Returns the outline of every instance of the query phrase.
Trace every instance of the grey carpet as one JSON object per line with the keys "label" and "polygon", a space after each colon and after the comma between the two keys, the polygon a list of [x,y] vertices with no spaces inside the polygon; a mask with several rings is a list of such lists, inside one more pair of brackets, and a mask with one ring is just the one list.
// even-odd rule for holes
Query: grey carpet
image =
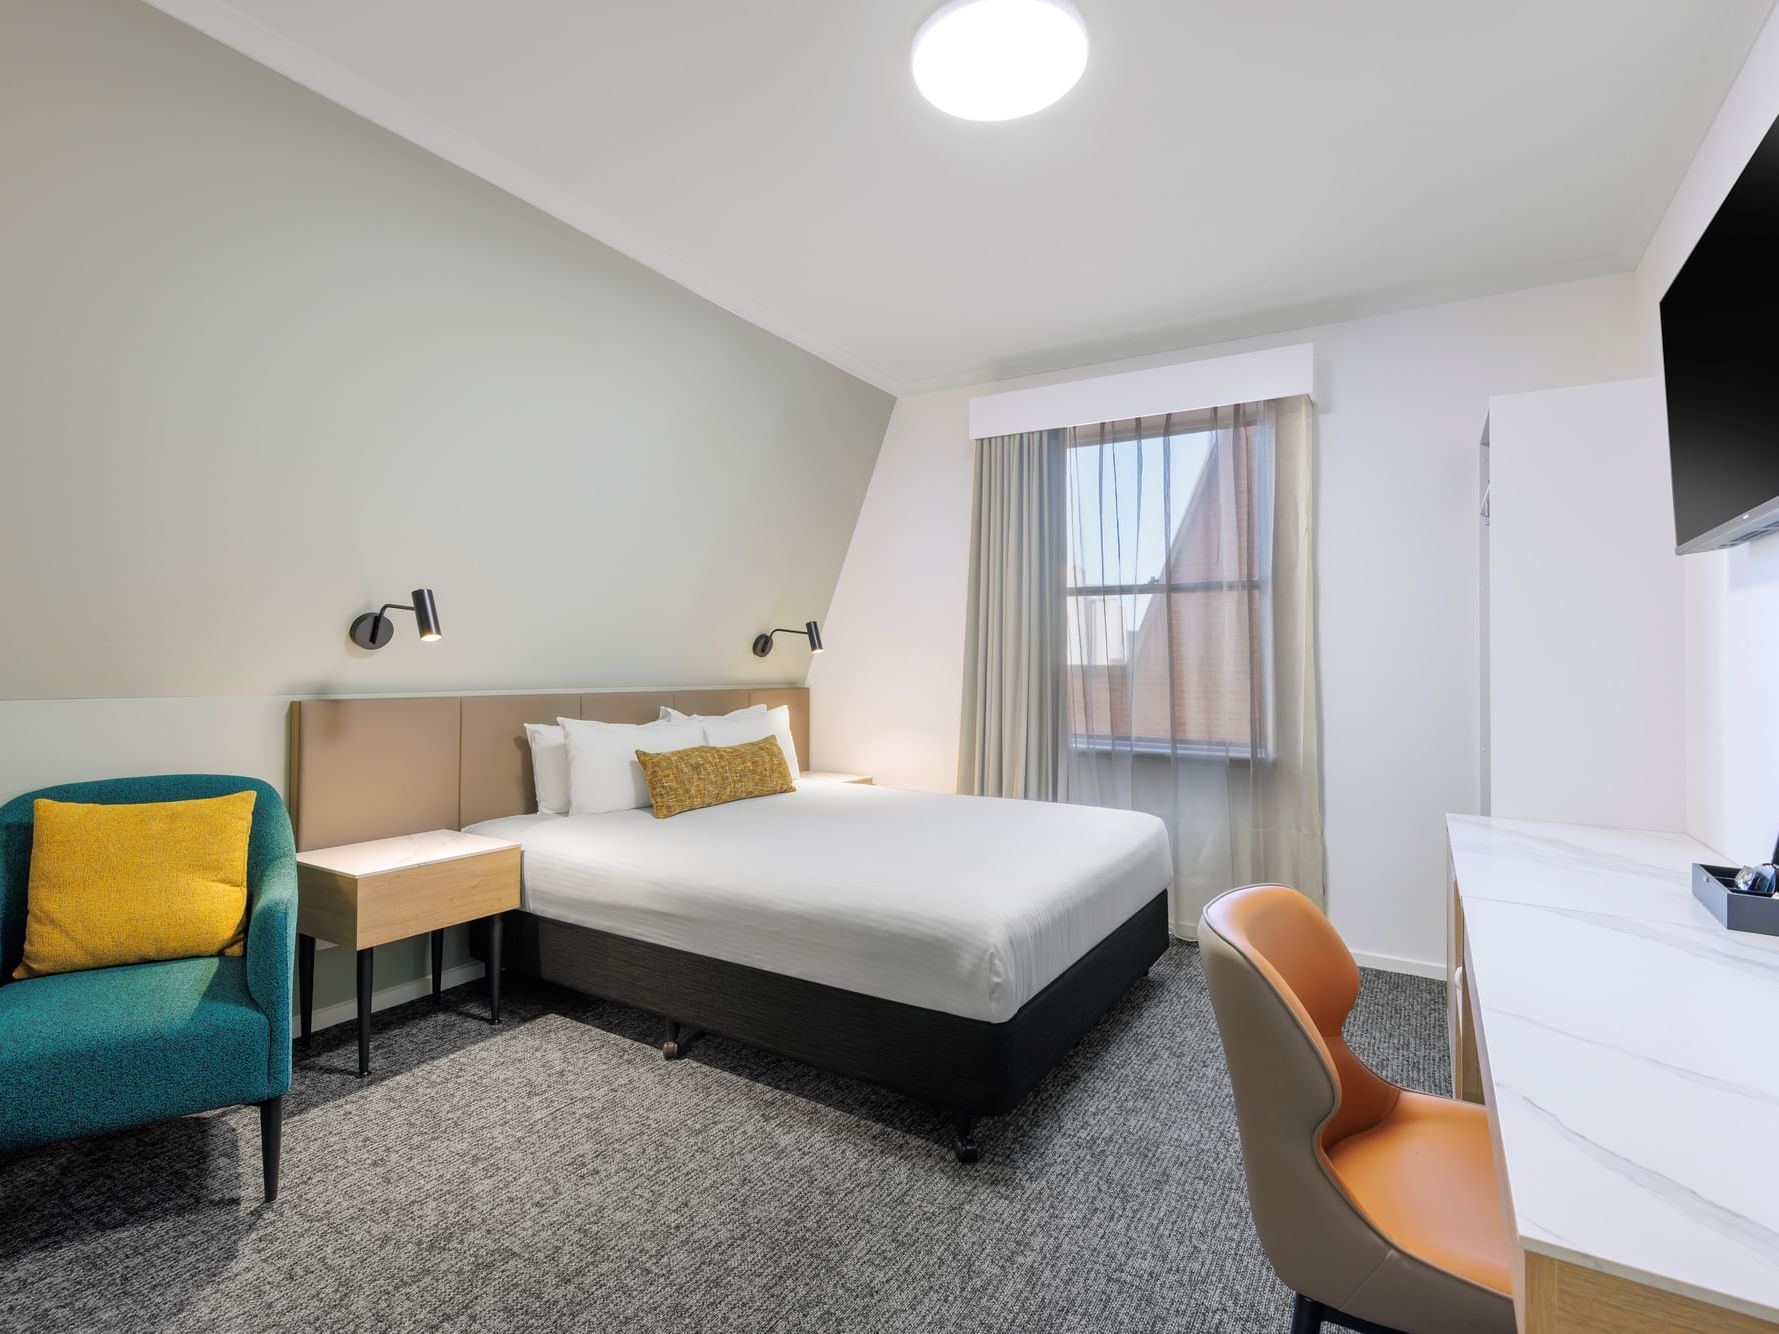
{"label": "grey carpet", "polygon": [[[511,990],[502,1027],[485,1024],[479,988],[449,992],[442,1012],[421,1001],[376,1017],[371,1078],[357,1080],[351,1029],[329,1030],[299,1066],[287,1105],[282,1196],[269,1208],[260,1202],[257,1115],[248,1109],[195,1117],[0,1159],[0,1329],[116,1330],[845,1331],[1281,1331],[1288,1329],[1288,1296],[1265,1263],[1247,1213],[1227,1079],[1195,948],[1178,944],[1015,1114],[982,1123],[980,1164],[958,1166],[937,1113],[902,1097],[704,1036],[678,1064],[659,1059],[653,1019],[542,985]],[[1430,981],[1368,971],[1349,1040],[1384,1075],[1416,1088],[1448,1089],[1441,988]]]}

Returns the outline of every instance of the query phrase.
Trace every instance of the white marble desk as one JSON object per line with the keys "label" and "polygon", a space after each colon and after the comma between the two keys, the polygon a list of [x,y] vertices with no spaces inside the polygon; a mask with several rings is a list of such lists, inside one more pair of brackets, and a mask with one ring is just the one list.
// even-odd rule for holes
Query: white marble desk
{"label": "white marble desk", "polygon": [[1453,876],[1454,951],[1468,1013],[1455,1029],[1461,1095],[1466,1043],[1472,1040],[1523,1262],[1517,1299],[1524,1330],[1771,1329],[1779,1323],[1779,939],[1727,932],[1691,897],[1690,864],[1724,860],[1687,837],[1454,816],[1447,818]]}

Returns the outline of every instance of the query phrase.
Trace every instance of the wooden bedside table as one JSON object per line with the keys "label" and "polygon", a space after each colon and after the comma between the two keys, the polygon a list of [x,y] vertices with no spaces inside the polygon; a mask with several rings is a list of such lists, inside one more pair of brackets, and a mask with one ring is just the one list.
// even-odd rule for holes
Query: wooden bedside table
{"label": "wooden bedside table", "polygon": [[831,782],[870,785],[875,784],[872,776],[835,771],[803,770],[798,781]]}
{"label": "wooden bedside table", "polygon": [[435,1004],[440,1000],[444,928],[483,918],[489,919],[490,1023],[499,1023],[501,912],[519,908],[521,852],[518,844],[472,834],[442,830],[297,853],[299,896],[297,930],[302,1045],[307,1048],[311,1037],[315,946],[317,937],[357,952],[357,1011],[360,1077],[368,1073],[374,947],[430,931]]}

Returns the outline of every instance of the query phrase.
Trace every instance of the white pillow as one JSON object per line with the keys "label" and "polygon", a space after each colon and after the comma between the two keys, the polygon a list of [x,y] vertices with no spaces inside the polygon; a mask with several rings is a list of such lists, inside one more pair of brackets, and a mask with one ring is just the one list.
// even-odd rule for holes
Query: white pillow
{"label": "white pillow", "polygon": [[659,716],[661,720],[691,720],[703,722],[716,718],[733,718],[764,713],[767,706],[763,704],[755,704],[720,715],[709,715],[685,714],[667,706],[662,706]]}
{"label": "white pillow", "polygon": [[703,727],[697,722],[666,720],[637,725],[615,724],[562,718],[558,721],[565,731],[569,774],[569,814],[597,814],[643,807],[651,804],[646,781],[635,751],[668,752],[704,744]]}
{"label": "white pillow", "polygon": [[531,753],[538,812],[557,815],[566,814],[569,808],[569,764],[565,732],[560,725],[526,723],[525,730]]}
{"label": "white pillow", "polygon": [[791,732],[788,706],[778,706],[759,714],[745,714],[705,719],[702,723],[706,743],[715,746],[732,746],[773,736],[777,738],[784,754],[793,780],[800,778],[799,760]]}

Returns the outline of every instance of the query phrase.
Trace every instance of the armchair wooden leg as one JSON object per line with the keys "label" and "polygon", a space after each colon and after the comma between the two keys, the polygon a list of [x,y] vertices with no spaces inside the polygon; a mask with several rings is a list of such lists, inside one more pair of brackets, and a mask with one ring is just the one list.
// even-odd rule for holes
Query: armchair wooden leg
{"label": "armchair wooden leg", "polygon": [[282,1097],[276,1097],[258,1104],[260,1114],[263,1179],[265,1201],[271,1204],[277,1197],[281,1153]]}

